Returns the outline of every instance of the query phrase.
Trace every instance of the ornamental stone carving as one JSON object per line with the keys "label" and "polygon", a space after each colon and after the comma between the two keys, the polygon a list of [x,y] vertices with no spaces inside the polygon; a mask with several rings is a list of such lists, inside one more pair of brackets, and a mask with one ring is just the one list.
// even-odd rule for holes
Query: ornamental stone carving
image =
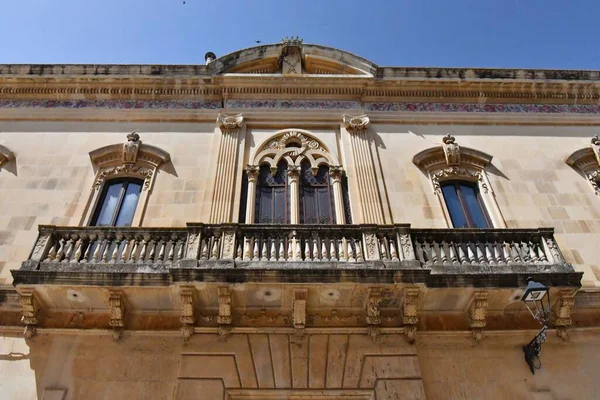
{"label": "ornamental stone carving", "polygon": [[441,193],[441,187],[440,182],[446,179],[450,179],[455,178],[464,179],[478,182],[482,192],[488,194],[489,188],[483,176],[483,173],[479,171],[474,171],[456,166],[446,168],[442,169],[432,174],[431,177],[435,193]]}
{"label": "ornamental stone carving", "polygon": [[217,119],[217,125],[223,132],[239,130],[243,126],[244,118],[242,114],[229,115],[221,113],[219,113]]}
{"label": "ornamental stone carving", "polygon": [[113,329],[113,338],[116,342],[121,338],[124,325],[125,308],[123,294],[119,291],[112,291],[112,289],[109,293],[109,299],[110,319],[109,324]]}
{"label": "ornamental stone carving", "polygon": [[96,190],[100,189],[106,180],[122,175],[126,175],[130,174],[139,176],[143,177],[144,181],[143,186],[143,190],[149,190],[151,181],[154,174],[154,170],[150,168],[146,168],[141,166],[137,166],[130,163],[117,166],[103,169],[99,172],[94,186]]}
{"label": "ornamental stone carving", "polygon": [[448,134],[442,138],[444,146],[443,145],[446,162],[449,166],[453,166],[460,165],[460,148],[456,142],[454,136]]}
{"label": "ornamental stone carving", "polygon": [[15,158],[14,153],[9,150],[9,149],[2,145],[0,145],[0,166],[5,163],[14,159]]}
{"label": "ornamental stone carving", "polygon": [[232,322],[232,305],[231,292],[230,288],[225,286],[226,287],[218,287],[218,299],[219,309],[217,320],[218,325],[230,325]]}
{"label": "ornamental stone carving", "polygon": [[362,131],[366,130],[370,123],[370,119],[366,114],[358,116],[351,116],[344,114],[343,117],[343,122],[345,127],[349,132]]}
{"label": "ornamental stone carving", "polygon": [[180,292],[181,308],[181,313],[180,320],[182,324],[182,333],[184,341],[188,341],[191,337],[193,335],[194,329],[195,318],[194,313],[194,300],[193,302],[194,288],[192,287],[182,287]]}
{"label": "ornamental stone carving", "polygon": [[559,294],[558,300],[555,306],[554,315],[555,313],[556,317],[554,324],[557,329],[557,333],[560,338],[564,340],[568,340],[568,329],[572,324],[571,315],[571,311],[575,303],[574,294],[572,290],[562,290]]}
{"label": "ornamental stone carving", "polygon": [[409,343],[413,343],[416,339],[416,334],[418,319],[417,313],[418,311],[418,304],[419,288],[415,287],[407,287],[404,291],[402,310],[402,316],[405,332],[405,337]]}
{"label": "ornamental stone carving", "polygon": [[137,155],[141,144],[140,137],[135,131],[127,135],[127,140],[123,146],[123,152],[122,159],[123,163],[128,164],[135,164],[137,160]]}
{"label": "ornamental stone carving", "polygon": [[296,37],[282,39],[283,46],[280,58],[280,63],[282,70],[282,74],[287,75],[297,75],[302,74],[302,39]]}
{"label": "ornamental stone carving", "polygon": [[31,339],[36,333],[36,327],[38,323],[38,318],[39,306],[35,297],[34,290],[28,288],[26,289],[24,288],[20,290],[19,296],[19,300],[22,310],[22,316],[21,321],[25,326],[24,335],[27,339]]}
{"label": "ornamental stone carving", "polygon": [[591,139],[591,143],[589,147],[578,150],[571,154],[567,160],[566,159],[567,164],[576,169],[584,175],[589,182],[596,194],[600,195],[600,136],[596,135]]}
{"label": "ornamental stone carving", "polygon": [[485,291],[476,291],[473,296],[473,299],[470,306],[469,311],[470,326],[472,333],[473,338],[477,343],[483,339],[483,329],[486,325],[486,312],[488,305],[488,293]]}

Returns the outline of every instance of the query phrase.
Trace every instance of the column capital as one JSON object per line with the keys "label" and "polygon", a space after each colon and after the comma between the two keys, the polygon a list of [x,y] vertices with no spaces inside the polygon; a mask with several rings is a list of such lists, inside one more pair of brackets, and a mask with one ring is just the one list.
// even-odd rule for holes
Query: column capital
{"label": "column capital", "polygon": [[245,170],[249,180],[256,180],[258,177],[259,172],[260,168],[258,165],[247,165],[245,168]]}
{"label": "column capital", "polygon": [[369,117],[365,114],[358,116],[351,116],[344,114],[343,117],[343,122],[346,129],[350,132],[358,132],[365,131],[368,127],[370,123]]}
{"label": "column capital", "polygon": [[296,165],[288,165],[287,171],[287,175],[291,178],[289,179],[295,180],[299,179],[300,174],[301,170],[300,166]]}
{"label": "column capital", "polygon": [[238,114],[230,115],[222,113],[219,113],[217,117],[217,124],[223,133],[228,132],[240,130],[244,122],[244,118],[242,114]]}
{"label": "column capital", "polygon": [[344,173],[344,170],[342,166],[329,166],[329,174],[334,181],[340,181]]}

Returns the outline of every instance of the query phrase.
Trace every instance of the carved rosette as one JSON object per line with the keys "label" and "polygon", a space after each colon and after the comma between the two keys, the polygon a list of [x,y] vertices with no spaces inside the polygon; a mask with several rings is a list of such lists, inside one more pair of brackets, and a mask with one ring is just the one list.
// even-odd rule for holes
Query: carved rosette
{"label": "carved rosette", "polygon": [[244,118],[242,114],[229,115],[221,113],[218,114],[217,120],[217,124],[223,133],[228,132],[237,131],[243,126]]}
{"label": "carved rosette", "polygon": [[483,337],[483,329],[486,325],[486,312],[488,305],[488,293],[485,291],[478,291],[474,293],[472,302],[469,310],[470,326],[472,331],[473,337],[476,341],[480,341]]}
{"label": "carved rosette", "polygon": [[368,127],[370,123],[370,119],[366,114],[358,116],[349,116],[345,114],[343,116],[343,122],[346,129],[350,132],[360,132],[365,131]]}

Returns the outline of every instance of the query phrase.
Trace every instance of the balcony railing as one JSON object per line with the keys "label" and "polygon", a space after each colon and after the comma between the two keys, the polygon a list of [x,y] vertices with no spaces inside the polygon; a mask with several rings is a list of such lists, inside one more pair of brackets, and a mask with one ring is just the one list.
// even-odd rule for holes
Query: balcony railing
{"label": "balcony railing", "polygon": [[498,268],[509,265],[548,266],[566,263],[555,241],[552,229],[490,229],[482,230],[460,229],[412,229],[407,225],[298,225],[188,224],[187,228],[137,228],[40,226],[38,240],[22,269],[53,271],[81,270],[85,265],[90,271],[99,270],[139,271],[142,266],[149,272],[166,270],[183,266],[197,266],[205,262],[215,261],[287,263],[292,262],[329,262],[358,265],[366,263],[387,265],[408,262],[421,268],[452,268],[470,266],[486,266]]}

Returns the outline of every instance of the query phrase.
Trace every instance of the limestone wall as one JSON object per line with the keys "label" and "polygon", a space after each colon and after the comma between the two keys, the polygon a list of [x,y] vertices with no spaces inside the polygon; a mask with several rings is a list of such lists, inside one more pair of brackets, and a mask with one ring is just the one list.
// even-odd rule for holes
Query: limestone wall
{"label": "limestone wall", "polygon": [[383,335],[375,342],[366,334],[346,334],[341,331],[335,334],[311,334],[299,339],[287,334],[266,333],[232,334],[225,339],[213,334],[195,334],[186,346],[179,335],[126,334],[119,342],[114,342],[109,334],[41,334],[27,342],[16,334],[6,334],[0,341],[0,397],[19,399],[104,399],[108,398],[139,399],[220,399],[227,395],[229,399],[299,398],[306,399],[339,398],[343,395],[353,399],[512,399],[535,400],[570,399],[595,399],[600,388],[595,372],[596,361],[600,355],[600,343],[597,332],[572,332],[569,342],[562,342],[551,332],[542,352],[542,366],[533,376],[524,361],[521,346],[532,338],[534,332],[492,333],[480,344],[474,345],[468,333],[419,335],[416,345],[408,345],[401,334]]}

